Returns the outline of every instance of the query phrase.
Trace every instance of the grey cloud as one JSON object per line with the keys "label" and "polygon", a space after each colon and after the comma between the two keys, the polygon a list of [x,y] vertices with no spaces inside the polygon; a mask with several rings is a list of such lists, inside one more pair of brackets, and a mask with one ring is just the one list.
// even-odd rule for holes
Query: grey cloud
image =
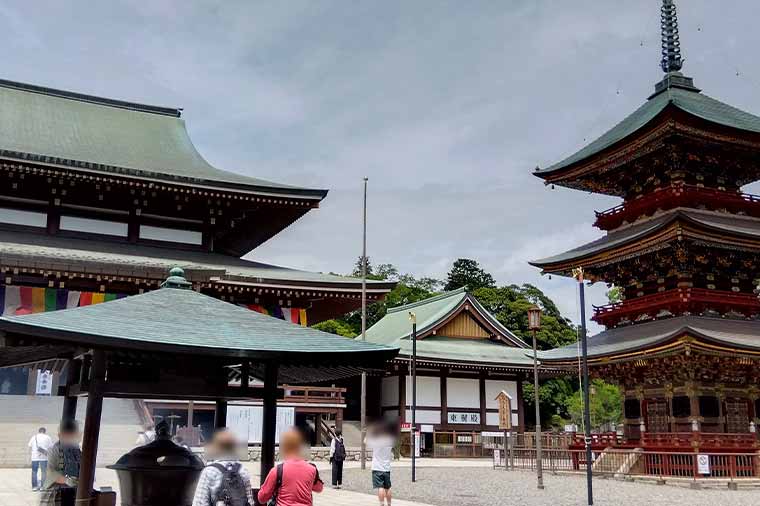
{"label": "grey cloud", "polygon": [[[5,51],[2,77],[125,99],[184,107],[190,133],[204,156],[219,166],[264,178],[333,189],[323,206],[253,253],[256,258],[315,270],[347,271],[360,251],[361,177],[370,176],[370,254],[376,261],[396,263],[402,271],[443,277],[450,261],[463,255],[477,258],[504,283],[535,283],[547,291],[570,317],[576,318],[575,286],[571,280],[542,277],[526,261],[587,241],[600,232],[591,228],[593,210],[612,207],[617,200],[563,189],[549,190],[530,171],[557,161],[604,132],[643,102],[659,77],[659,3],[616,0],[435,1],[394,1],[182,2],[178,1],[60,2],[5,1],[0,9]],[[750,0],[733,2],[678,1],[686,72],[709,94],[751,112],[760,113],[760,71],[755,64],[760,3]],[[590,302],[603,303],[605,287],[593,287]]]}

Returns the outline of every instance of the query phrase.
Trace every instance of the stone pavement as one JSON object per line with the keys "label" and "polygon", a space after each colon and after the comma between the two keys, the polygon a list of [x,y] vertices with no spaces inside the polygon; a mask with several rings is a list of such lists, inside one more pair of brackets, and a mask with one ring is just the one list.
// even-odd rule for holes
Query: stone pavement
{"label": "stone pavement", "polygon": [[[30,469],[26,468],[0,469],[0,506],[39,506],[39,494],[30,490]],[[315,494],[315,506],[377,506],[378,501],[375,496],[346,490],[335,490],[327,486],[322,494]],[[96,486],[110,486],[118,491],[118,480],[115,472],[104,468],[98,468],[96,474]],[[430,506],[420,503],[398,500],[394,500],[393,504],[397,506]],[[319,465],[321,476],[329,482],[329,467],[325,464]],[[258,467],[257,463],[246,464],[253,476],[257,471]],[[354,468],[359,468],[358,463],[347,463],[347,467]],[[253,480],[258,484],[258,476],[256,475]],[[369,480],[369,471],[367,471],[367,480]]]}

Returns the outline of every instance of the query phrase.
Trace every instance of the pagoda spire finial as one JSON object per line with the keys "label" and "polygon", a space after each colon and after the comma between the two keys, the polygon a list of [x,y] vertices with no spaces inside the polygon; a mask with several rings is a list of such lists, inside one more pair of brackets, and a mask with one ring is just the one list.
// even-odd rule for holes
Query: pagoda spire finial
{"label": "pagoda spire finial", "polygon": [[662,58],[660,66],[665,73],[676,72],[682,69],[683,63],[681,56],[676,6],[672,0],[663,0],[661,11]]}

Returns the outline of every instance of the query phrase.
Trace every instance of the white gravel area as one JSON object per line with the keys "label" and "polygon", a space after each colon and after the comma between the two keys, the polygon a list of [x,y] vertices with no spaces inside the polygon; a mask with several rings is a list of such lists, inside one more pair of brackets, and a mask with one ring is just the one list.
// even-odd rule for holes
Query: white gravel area
{"label": "white gravel area", "polygon": [[[480,468],[425,467],[417,469],[417,483],[411,484],[411,468],[399,467],[392,471],[393,494],[396,498],[424,503],[436,506],[548,505],[553,506],[586,506],[586,481],[583,475],[544,475],[545,490],[537,490],[534,473],[526,471],[509,471]],[[760,504],[760,488],[741,488],[735,491],[724,488],[706,488],[699,490],[690,489],[687,485],[660,485],[644,482],[625,482],[612,479],[594,478],[594,504],[601,506],[642,506],[665,505],[708,506],[755,506]],[[370,470],[346,469],[344,480],[344,488],[360,492],[372,493]]]}

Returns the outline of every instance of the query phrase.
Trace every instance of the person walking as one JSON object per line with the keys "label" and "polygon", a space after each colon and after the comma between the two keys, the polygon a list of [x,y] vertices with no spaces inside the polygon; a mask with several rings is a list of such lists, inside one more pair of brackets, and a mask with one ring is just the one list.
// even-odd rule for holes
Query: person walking
{"label": "person walking", "polygon": [[31,481],[33,490],[37,491],[41,490],[45,482],[47,473],[47,468],[48,454],[53,444],[52,438],[46,432],[46,428],[41,427],[35,435],[30,439],[28,444],[31,454],[31,464],[32,474]]}
{"label": "person walking", "polygon": [[239,444],[234,434],[225,428],[214,433],[211,441],[207,447],[207,456],[211,459],[200,475],[192,506],[254,506],[250,475],[240,462],[237,455]]}
{"label": "person walking", "polygon": [[283,461],[269,472],[258,493],[258,500],[260,504],[272,504],[278,506],[313,506],[313,492],[320,493],[324,487],[316,466],[307,462],[303,458],[304,445],[302,434],[293,428],[282,434],[280,441],[280,450]]}
{"label": "person walking", "polygon": [[135,444],[138,446],[143,446],[148,444],[152,442],[156,439],[156,433],[155,428],[153,424],[147,424],[143,431],[138,432],[138,436]]}
{"label": "person walking", "polygon": [[340,489],[342,485],[343,470],[343,466],[346,456],[346,450],[341,430],[334,430],[330,448],[330,462],[332,465],[332,486],[335,488]]}
{"label": "person walking", "polygon": [[381,506],[391,506],[392,497],[391,490],[391,463],[393,456],[393,449],[396,443],[395,428],[389,423],[372,427],[369,432],[365,441],[367,447],[372,450],[372,487],[378,491],[378,499]]}
{"label": "person walking", "polygon": [[81,451],[79,446],[80,440],[80,432],[77,422],[73,420],[63,420],[59,428],[59,439],[51,448],[48,454],[47,469],[47,474],[40,501],[40,506],[74,506],[77,486],[80,471]]}

